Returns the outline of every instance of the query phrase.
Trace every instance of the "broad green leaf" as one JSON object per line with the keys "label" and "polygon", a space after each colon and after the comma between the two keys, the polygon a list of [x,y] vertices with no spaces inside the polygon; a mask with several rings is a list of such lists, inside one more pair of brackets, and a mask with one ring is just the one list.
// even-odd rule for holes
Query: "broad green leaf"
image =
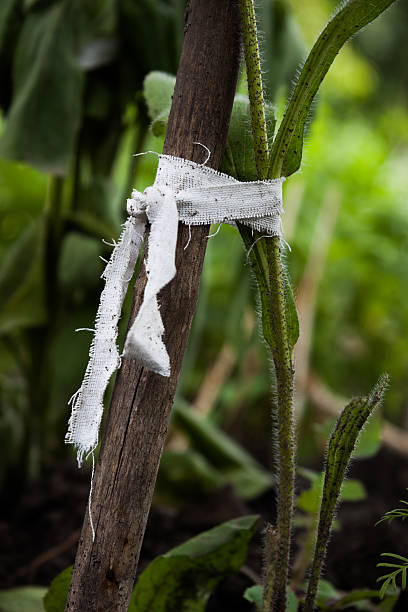
{"label": "broad green leaf", "polygon": [[[257,610],[260,612],[262,612],[263,600],[263,586],[259,585],[254,585],[254,586],[247,588],[244,594],[244,598],[255,605]],[[297,612],[298,608],[298,600],[296,595],[290,587],[287,587],[287,599],[286,612]]]}
{"label": "broad green leaf", "polygon": [[246,516],[226,522],[195,537],[154,560],[140,576],[133,592],[128,612],[204,612],[209,597],[213,589],[220,580],[238,571],[246,559],[249,543],[254,534],[258,520],[258,516]]}
{"label": "broad green leaf", "polygon": [[47,317],[45,303],[44,284],[43,219],[28,227],[19,239],[11,247],[3,261],[0,268],[0,333],[6,333],[16,328],[37,326],[44,323]]}
{"label": "broad green leaf", "polygon": [[44,597],[44,608],[46,612],[64,612],[65,607],[72,576],[73,567],[70,566],[57,575],[52,582]]}
{"label": "broad green leaf", "polygon": [[[222,166],[222,171],[242,181],[253,181],[257,180],[257,173],[254,155],[254,145],[251,125],[250,106],[248,96],[238,94],[235,97],[229,127],[225,154]],[[265,108],[265,114],[267,126],[268,136],[270,143],[273,138],[276,120],[275,115],[275,108],[272,104],[266,103]]]}
{"label": "broad green leaf", "polygon": [[301,72],[278,132],[272,149],[269,176],[273,178],[281,176],[289,176],[298,170],[301,163],[305,128],[313,100],[325,76],[339,51],[348,39],[373,20],[391,5],[396,0],[349,0],[340,5],[340,9],[322,32],[309,55]]}
{"label": "broad green leaf", "polygon": [[305,607],[305,611],[312,611],[320,576],[321,569],[324,560],[335,508],[339,498],[341,489],[347,468],[359,434],[367,420],[374,410],[381,402],[388,384],[388,376],[382,376],[369,396],[353,399],[345,408],[338,419],[330,440],[325,468],[325,476],[318,528],[318,532]]}
{"label": "broad green leaf", "polygon": [[178,401],[175,405],[173,411],[174,424],[188,435],[195,450],[201,452],[208,462],[214,466],[223,476],[225,480],[231,482],[241,496],[245,499],[250,499],[259,495],[272,485],[272,479],[269,473],[260,466],[248,453],[221,430],[208,420],[198,417],[188,405]]}
{"label": "broad green leaf", "polygon": [[[226,149],[222,167],[223,171],[241,181],[250,181],[257,180],[257,175],[253,149],[254,148],[251,127],[249,100],[247,96],[237,94],[235,98],[229,126]],[[175,77],[163,72],[155,71],[148,74],[144,81],[144,95],[152,123],[151,128],[154,136],[165,136],[175,82]],[[269,139],[272,143],[276,121],[275,116],[275,108],[272,104],[266,103],[265,111]]]}
{"label": "broad green leaf", "polygon": [[43,601],[44,594],[46,593],[46,588],[35,586],[25,586],[4,591],[0,591],[0,612],[44,612]]}
{"label": "broad green leaf", "polygon": [[20,34],[14,61],[13,79],[14,83],[14,90],[12,102],[7,118],[3,135],[0,141],[0,156],[26,162],[48,172],[58,175],[67,174],[80,121],[83,75],[74,55],[74,35],[76,6],[69,0],[64,0],[43,9],[34,10],[28,14]]}

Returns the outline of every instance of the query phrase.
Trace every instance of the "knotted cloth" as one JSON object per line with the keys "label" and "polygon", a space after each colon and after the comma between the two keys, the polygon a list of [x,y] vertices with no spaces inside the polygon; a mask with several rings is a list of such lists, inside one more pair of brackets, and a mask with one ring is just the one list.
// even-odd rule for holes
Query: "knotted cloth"
{"label": "knotted cloth", "polygon": [[103,397],[110,378],[121,362],[117,344],[117,328],[123,303],[142,245],[146,224],[150,224],[148,255],[146,262],[147,281],[142,304],[126,338],[123,356],[136,359],[146,368],[163,376],[170,376],[170,359],[163,341],[164,328],[159,309],[158,293],[176,275],[175,256],[179,220],[188,226],[238,221],[270,236],[281,236],[282,190],[282,179],[251,182],[241,182],[227,175],[187,160],[167,155],[159,155],[159,163],[154,184],[142,193],[134,190],[127,202],[128,217],[119,240],[102,275],[105,283],[96,317],[94,336],[90,349],[89,360],[81,387],[71,399],[72,409],[66,441],[76,446],[79,467],[85,453],[93,452],[98,442],[98,433],[103,411]]}

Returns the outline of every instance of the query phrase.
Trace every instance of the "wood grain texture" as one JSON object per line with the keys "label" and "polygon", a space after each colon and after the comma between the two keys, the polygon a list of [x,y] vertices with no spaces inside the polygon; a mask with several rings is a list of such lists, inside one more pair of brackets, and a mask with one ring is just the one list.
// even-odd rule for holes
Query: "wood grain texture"
{"label": "wood grain texture", "polygon": [[[205,252],[209,227],[193,227],[191,245],[184,251],[188,238],[188,227],[180,225],[176,257],[177,276],[160,294],[161,312],[166,329],[165,342],[170,356],[172,373],[171,378],[165,378],[148,371],[132,360],[124,360],[117,377],[99,457],[95,472],[92,511],[96,535],[93,543],[88,514],[84,519],[66,611],[86,612],[101,611],[126,611],[134,583],[140,551],[153,494],[160,459],[167,433],[170,414],[183,357],[198,297],[200,278]],[[206,152],[193,141],[201,142],[211,150],[210,166],[219,169],[224,151],[241,55],[239,12],[236,0],[193,0],[186,11],[185,39],[179,66],[164,148],[165,153],[183,157],[200,163],[205,160]],[[142,271],[135,287],[131,322],[140,305],[146,277]]]}

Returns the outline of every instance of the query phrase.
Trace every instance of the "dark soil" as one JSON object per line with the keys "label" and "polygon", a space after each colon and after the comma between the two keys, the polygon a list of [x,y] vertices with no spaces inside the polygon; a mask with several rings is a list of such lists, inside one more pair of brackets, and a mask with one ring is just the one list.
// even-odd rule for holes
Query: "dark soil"
{"label": "dark soil", "polygon": [[[70,464],[61,464],[40,481],[27,487],[18,507],[8,518],[4,504],[0,521],[0,588],[9,588],[19,585],[33,584],[46,585],[61,571],[73,562],[89,488],[89,473]],[[408,484],[408,460],[388,450],[384,449],[373,458],[354,462],[350,475],[363,481],[368,494],[364,501],[356,503],[344,503],[337,513],[342,529],[333,535],[330,543],[325,577],[341,590],[366,587],[376,588],[376,579],[380,574],[376,566],[381,552],[393,552],[407,556],[408,547],[408,525],[399,521],[375,526],[376,521],[387,511],[400,505],[399,500],[404,498]],[[237,498],[232,490],[227,488],[189,504],[179,511],[167,508],[152,508],[141,557],[140,570],[144,569],[153,558],[200,532],[228,519],[250,513],[260,513],[264,518],[273,519],[275,501],[273,491],[248,504]],[[252,608],[242,597],[243,592],[261,572],[262,544],[260,530],[252,544],[246,564],[239,574],[221,583],[215,590],[208,604],[209,612],[244,612]],[[401,602],[398,610],[408,610],[408,602]]]}

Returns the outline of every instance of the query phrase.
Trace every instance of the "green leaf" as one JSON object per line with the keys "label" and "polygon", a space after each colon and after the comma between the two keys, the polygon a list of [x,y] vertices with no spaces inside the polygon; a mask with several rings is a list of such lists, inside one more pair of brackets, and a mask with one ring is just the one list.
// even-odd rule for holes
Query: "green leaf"
{"label": "green leaf", "polygon": [[285,294],[285,314],[288,332],[288,336],[289,344],[292,351],[299,337],[299,322],[297,310],[295,300],[291,283],[287,272],[285,270],[284,274]]}
{"label": "green leaf", "polygon": [[[257,173],[254,154],[254,145],[251,124],[250,105],[248,96],[238,94],[235,96],[228,133],[225,156],[223,160],[222,171],[242,181],[257,181]],[[265,103],[265,113],[268,135],[268,139],[272,141],[276,122],[275,113],[275,107],[271,104]]]}
{"label": "green leaf", "polygon": [[73,567],[70,566],[57,575],[52,582],[44,597],[44,608],[46,612],[64,612],[65,607],[72,576]]}
{"label": "green leaf", "polygon": [[[254,585],[254,586],[247,588],[244,594],[244,598],[250,602],[255,604],[256,608],[259,612],[262,612],[263,602],[263,586],[259,585]],[[298,599],[296,595],[290,587],[287,587],[287,599],[286,612],[297,612],[298,608]]]}
{"label": "green leaf", "polygon": [[[362,459],[372,457],[377,453],[381,446],[381,432],[382,420],[381,415],[376,414],[369,419],[361,432],[352,455],[354,459]],[[321,425],[317,425],[316,430],[321,433],[324,439],[327,439],[333,429],[335,423],[335,419],[329,418]]]}
{"label": "green leaf", "polygon": [[354,479],[348,479],[342,483],[340,494],[340,501],[360,501],[366,497],[366,491],[363,484],[359,481]]}
{"label": "green leaf", "polygon": [[[275,343],[274,331],[272,323],[273,319],[273,315],[271,311],[271,302],[269,278],[270,276],[270,260],[268,252],[268,248],[267,239],[263,239],[257,232],[253,235],[251,230],[242,224],[237,224],[246,249],[250,256],[251,265],[256,277],[258,286],[261,305],[261,312],[262,328],[264,339],[273,351]],[[283,281],[285,297],[285,314],[287,326],[289,346],[292,351],[299,337],[299,324],[295,300],[288,273],[283,269]]]}
{"label": "green leaf", "polygon": [[[297,500],[297,507],[301,510],[310,514],[316,514],[319,510],[321,501],[324,482],[324,473],[318,474],[301,468],[297,472],[311,480],[312,484],[311,488],[302,492]],[[366,492],[364,486],[360,481],[353,479],[348,479],[342,483],[339,500],[344,501],[360,501],[366,497]]]}
{"label": "green leaf", "polygon": [[128,612],[200,612],[204,612],[207,601],[213,589],[220,580],[238,571],[246,559],[249,543],[254,534],[258,520],[258,516],[246,516],[226,522],[195,537],[154,560],[140,576],[133,592]]}
{"label": "green leaf", "polygon": [[320,580],[316,600],[317,604],[321,606],[328,604],[331,600],[336,599],[340,596],[337,590],[329,581],[325,580]]}
{"label": "green leaf", "polygon": [[43,597],[47,588],[34,586],[27,586],[4,591],[0,591],[0,612],[44,612],[43,601]]}
{"label": "green leaf", "polygon": [[259,585],[254,585],[247,588],[244,593],[244,598],[249,602],[254,604],[259,612],[262,612],[263,600],[263,586]]}
{"label": "green leaf", "polygon": [[188,435],[195,450],[201,452],[208,462],[220,472],[225,480],[232,483],[240,496],[247,500],[258,496],[272,486],[272,479],[269,473],[265,470],[241,447],[226,434],[208,420],[198,417],[190,407],[179,400],[174,406],[173,415],[175,425]]}
{"label": "green leaf", "polygon": [[45,302],[44,286],[43,219],[28,227],[18,240],[10,248],[0,267],[0,333],[6,333],[17,328],[38,326],[45,322],[47,316]]}
{"label": "green leaf", "polygon": [[368,420],[357,441],[355,449],[353,453],[353,458],[357,458],[362,459],[371,457],[377,454],[381,446],[381,433],[382,421],[381,416],[377,414]]}
{"label": "green leaf", "polygon": [[[237,94],[234,100],[227,140],[226,151],[223,162],[222,171],[242,181],[252,181],[257,180],[257,174],[253,150],[254,146],[251,125],[250,108],[248,96]],[[155,136],[164,136],[170,111],[175,82],[175,77],[164,72],[155,71],[148,74],[145,79],[143,91],[148,110],[148,114],[152,121],[151,129]],[[276,122],[275,113],[275,106],[266,102],[265,111],[268,133],[268,140],[272,141]]]}
{"label": "green leaf", "polygon": [[144,80],[143,91],[144,96],[147,106],[149,115],[152,121],[151,129],[155,136],[160,136],[165,134],[172,101],[172,97],[176,80],[174,76],[164,72],[158,71],[153,71],[148,74]]}
{"label": "green leaf", "polygon": [[70,0],[65,0],[54,4],[44,9],[34,10],[28,14],[20,34],[15,56],[13,73],[14,91],[11,107],[9,111],[0,145],[0,155],[7,158],[19,160],[33,165],[44,171],[59,175],[65,175],[68,171],[81,116],[81,100],[83,85],[83,75],[74,55],[75,4]]}
{"label": "green leaf", "polygon": [[299,604],[297,596],[291,588],[287,587],[287,612],[297,612],[298,608],[298,604]]}
{"label": "green leaf", "polygon": [[307,59],[300,75],[281,124],[271,152],[270,177],[289,176],[298,170],[301,163],[305,128],[313,100],[325,76],[339,51],[348,39],[373,20],[396,0],[349,0],[345,3],[342,3],[340,9],[328,24],[319,37]]}

